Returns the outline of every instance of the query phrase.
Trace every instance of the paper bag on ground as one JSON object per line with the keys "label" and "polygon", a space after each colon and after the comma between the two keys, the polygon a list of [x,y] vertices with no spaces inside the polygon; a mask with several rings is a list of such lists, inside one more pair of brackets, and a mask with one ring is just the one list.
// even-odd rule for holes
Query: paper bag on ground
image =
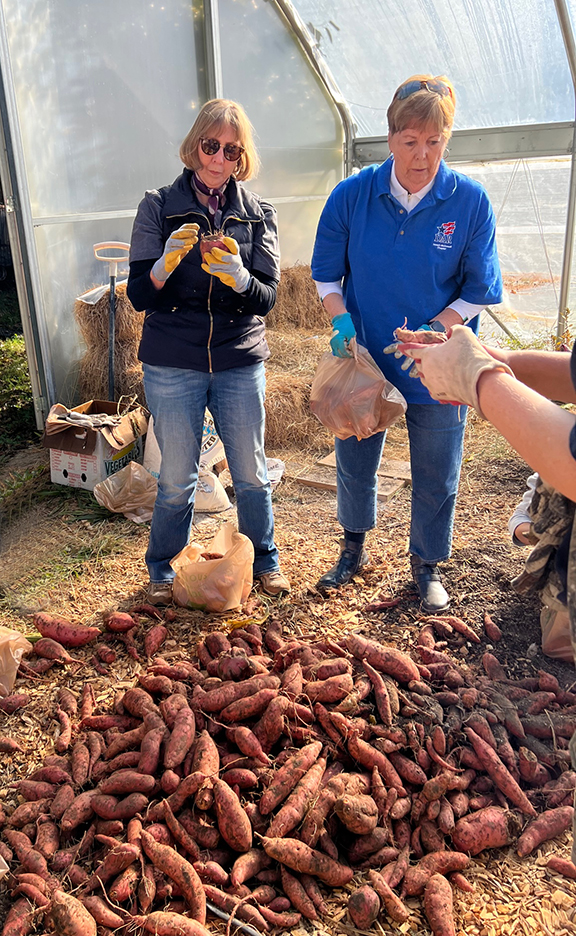
{"label": "paper bag on ground", "polygon": [[[230,523],[224,523],[210,544],[206,548],[194,542],[189,544],[169,563],[176,573],[173,589],[174,602],[181,606],[215,612],[228,611],[243,604],[248,598],[253,583],[252,572],[254,557],[254,548],[248,537],[236,531]],[[218,558],[205,558],[211,556]]]}
{"label": "paper bag on ground", "polygon": [[0,625],[0,696],[10,695],[14,685],[19,664],[23,655],[32,651],[33,646],[21,633]]}
{"label": "paper bag on ground", "polygon": [[132,461],[117,473],[95,485],[93,493],[98,503],[112,512],[121,513],[129,519],[137,523],[143,523],[151,519],[157,492],[157,480],[139,463]]}

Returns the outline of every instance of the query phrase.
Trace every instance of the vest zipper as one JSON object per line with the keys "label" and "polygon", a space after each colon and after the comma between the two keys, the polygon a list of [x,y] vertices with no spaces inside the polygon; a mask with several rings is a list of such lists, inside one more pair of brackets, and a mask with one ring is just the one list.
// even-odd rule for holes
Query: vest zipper
{"label": "vest zipper", "polygon": [[208,360],[209,366],[209,373],[212,373],[211,343],[213,332],[213,314],[211,308],[211,295],[213,283],[213,276],[210,276],[208,299],[208,311],[210,322],[209,333],[207,345]]}

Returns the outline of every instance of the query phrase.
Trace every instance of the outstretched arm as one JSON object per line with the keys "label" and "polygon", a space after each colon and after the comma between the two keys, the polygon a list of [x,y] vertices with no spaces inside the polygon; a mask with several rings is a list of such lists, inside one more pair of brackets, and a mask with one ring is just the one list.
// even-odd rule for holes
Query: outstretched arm
{"label": "outstretched arm", "polygon": [[[571,500],[576,501],[576,461],[570,450],[570,434],[576,423],[576,417],[521,382],[502,372],[491,370],[480,375],[477,388],[480,405],[485,416],[502,434],[523,459],[551,485]],[[569,355],[561,353],[562,357],[569,359]]]}
{"label": "outstretched arm", "polygon": [[565,352],[534,351],[530,350],[515,351],[486,348],[491,355],[509,366],[518,380],[549,399],[567,403],[571,402],[576,403],[576,391],[571,381],[570,368],[570,354]]}

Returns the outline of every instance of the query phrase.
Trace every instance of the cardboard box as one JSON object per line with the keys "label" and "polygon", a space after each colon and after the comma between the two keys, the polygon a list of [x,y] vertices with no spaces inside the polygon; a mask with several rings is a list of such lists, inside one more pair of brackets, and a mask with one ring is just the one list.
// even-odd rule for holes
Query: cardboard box
{"label": "cardboard box", "polygon": [[91,490],[99,483],[120,470],[133,460],[142,463],[144,450],[144,442],[148,421],[146,411],[140,406],[130,407],[107,401],[92,400],[73,408],[77,412],[92,414],[103,413],[123,416],[118,427],[95,430],[72,426],[51,435],[44,434],[42,445],[50,449],[51,482]]}

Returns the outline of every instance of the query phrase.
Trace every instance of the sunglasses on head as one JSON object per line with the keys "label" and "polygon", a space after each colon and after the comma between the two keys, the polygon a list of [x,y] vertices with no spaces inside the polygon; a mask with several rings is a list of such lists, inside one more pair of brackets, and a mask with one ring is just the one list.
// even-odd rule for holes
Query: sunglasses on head
{"label": "sunglasses on head", "polygon": [[209,139],[200,139],[200,145],[202,150],[205,155],[212,156],[218,153],[222,145],[225,159],[232,162],[237,162],[244,152],[244,147],[233,143],[227,143],[223,145],[216,139],[211,138]]}
{"label": "sunglasses on head", "polygon": [[422,80],[415,79],[402,86],[396,94],[396,100],[403,100],[415,93],[421,90],[425,90],[437,94],[441,97],[452,95],[451,88],[442,81],[435,78],[434,79]]}

